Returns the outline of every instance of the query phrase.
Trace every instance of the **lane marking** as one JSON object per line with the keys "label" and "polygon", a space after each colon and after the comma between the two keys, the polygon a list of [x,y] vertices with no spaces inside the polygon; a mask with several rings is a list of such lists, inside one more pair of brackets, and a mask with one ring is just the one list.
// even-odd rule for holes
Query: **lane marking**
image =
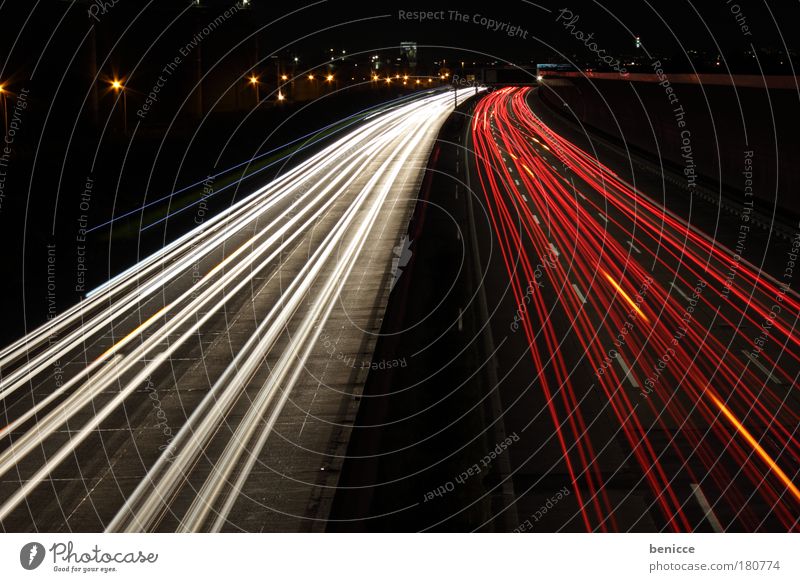
{"label": "lane marking", "polygon": [[525,202],[527,202],[528,201],[525,195],[523,193],[522,197]]}
{"label": "lane marking", "polygon": [[598,216],[607,223],[608,223],[608,218],[603,214],[599,212],[598,211]]}
{"label": "lane marking", "polygon": [[627,377],[632,386],[637,389],[641,387],[633,376],[630,369],[620,354],[616,352],[615,358],[622,369],[625,375],[624,377]]}
{"label": "lane marking", "polygon": [[534,213],[532,216],[532,218],[536,224],[536,225],[540,225],[540,222],[538,218]]}
{"label": "lane marking", "polygon": [[578,287],[575,283],[572,283],[572,286],[579,299],[580,299],[583,304],[586,304],[586,300],[582,293],[580,291]]}
{"label": "lane marking", "polygon": [[691,300],[689,298],[674,282],[670,282],[671,287],[684,298],[687,302]]}
{"label": "lane marking", "polygon": [[723,533],[724,530],[709,503],[699,484],[694,483],[690,483],[693,494],[704,513],[705,518],[709,523],[715,533]]}
{"label": "lane marking", "polygon": [[553,252],[557,257],[561,255],[560,254],[556,248],[553,244],[554,243],[550,243],[550,247]]}
{"label": "lane marking", "polygon": [[635,245],[632,240],[628,240],[627,243],[637,254],[641,254],[641,250],[637,247]]}
{"label": "lane marking", "polygon": [[463,309],[459,308],[458,323],[458,330],[459,332],[463,331],[463,327],[462,310]]}
{"label": "lane marking", "polygon": [[768,378],[772,380],[775,384],[782,385],[782,381],[778,378],[773,375],[768,369],[755,358],[754,358],[750,352],[746,350],[742,350],[742,353],[749,359],[751,363],[764,373]]}
{"label": "lane marking", "polygon": [[520,182],[516,179],[514,181],[517,186],[520,186]]}

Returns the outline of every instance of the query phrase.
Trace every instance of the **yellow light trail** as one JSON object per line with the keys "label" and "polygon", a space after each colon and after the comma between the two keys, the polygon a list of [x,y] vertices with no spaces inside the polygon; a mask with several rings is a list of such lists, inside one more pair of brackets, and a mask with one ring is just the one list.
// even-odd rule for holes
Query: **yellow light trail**
{"label": "yellow light trail", "polygon": [[710,397],[725,416],[734,426],[737,430],[748,442],[769,467],[773,471],[792,493],[796,499],[800,500],[800,490],[789,478],[786,474],[769,455],[746,428],[741,423],[731,411],[713,394],[709,393]]}
{"label": "yellow light trail", "polygon": [[604,274],[607,279],[617,291],[645,321],[649,322],[648,319],[640,308],[631,298],[621,287],[609,274],[604,272]]}
{"label": "yellow light trail", "polygon": [[147,328],[169,309],[169,304],[160,309],[139,326],[130,332],[118,342],[112,346],[96,359],[98,362],[104,360],[123,347],[135,337]]}

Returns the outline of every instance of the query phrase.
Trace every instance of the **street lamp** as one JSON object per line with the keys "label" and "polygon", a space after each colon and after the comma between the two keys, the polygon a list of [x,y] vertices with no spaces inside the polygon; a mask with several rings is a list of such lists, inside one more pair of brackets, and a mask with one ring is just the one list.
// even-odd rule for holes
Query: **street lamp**
{"label": "street lamp", "polygon": [[328,82],[332,82],[334,80],[334,76],[330,74],[326,77],[326,79]]}
{"label": "street lamp", "polygon": [[250,84],[254,86],[255,90],[256,100],[256,105],[257,107],[260,101],[259,88],[259,80],[257,76],[253,75],[252,74],[249,78],[249,80]]}
{"label": "street lamp", "polygon": [[314,76],[313,74],[309,74],[308,77],[309,80],[312,81],[314,80]]}
{"label": "street lamp", "polygon": [[127,95],[126,88],[121,80],[115,78],[111,83],[112,88],[116,94],[122,93],[123,103],[123,130],[125,135],[127,135]]}
{"label": "street lamp", "polygon": [[7,92],[4,84],[0,84],[0,98],[2,101],[4,120],[5,135],[9,134],[8,133],[8,126],[7,103]]}

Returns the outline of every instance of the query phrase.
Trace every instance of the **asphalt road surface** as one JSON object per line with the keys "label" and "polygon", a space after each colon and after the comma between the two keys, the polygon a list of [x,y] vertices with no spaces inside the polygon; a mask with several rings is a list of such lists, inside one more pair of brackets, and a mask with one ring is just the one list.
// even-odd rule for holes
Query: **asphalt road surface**
{"label": "asphalt road surface", "polygon": [[372,364],[372,349],[391,287],[397,253],[437,131],[452,110],[453,94],[435,92],[375,116],[306,161],[87,295],[79,304],[0,352],[0,399],[3,403],[0,461],[0,522],[5,531],[304,531],[323,528],[364,379]]}

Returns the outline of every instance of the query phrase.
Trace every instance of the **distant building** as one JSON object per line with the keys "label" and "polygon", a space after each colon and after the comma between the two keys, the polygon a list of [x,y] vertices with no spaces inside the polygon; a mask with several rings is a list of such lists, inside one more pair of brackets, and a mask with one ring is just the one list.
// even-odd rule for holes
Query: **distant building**
{"label": "distant building", "polygon": [[401,51],[401,57],[405,64],[411,68],[416,68],[417,64],[417,43],[414,41],[404,41],[400,43]]}

